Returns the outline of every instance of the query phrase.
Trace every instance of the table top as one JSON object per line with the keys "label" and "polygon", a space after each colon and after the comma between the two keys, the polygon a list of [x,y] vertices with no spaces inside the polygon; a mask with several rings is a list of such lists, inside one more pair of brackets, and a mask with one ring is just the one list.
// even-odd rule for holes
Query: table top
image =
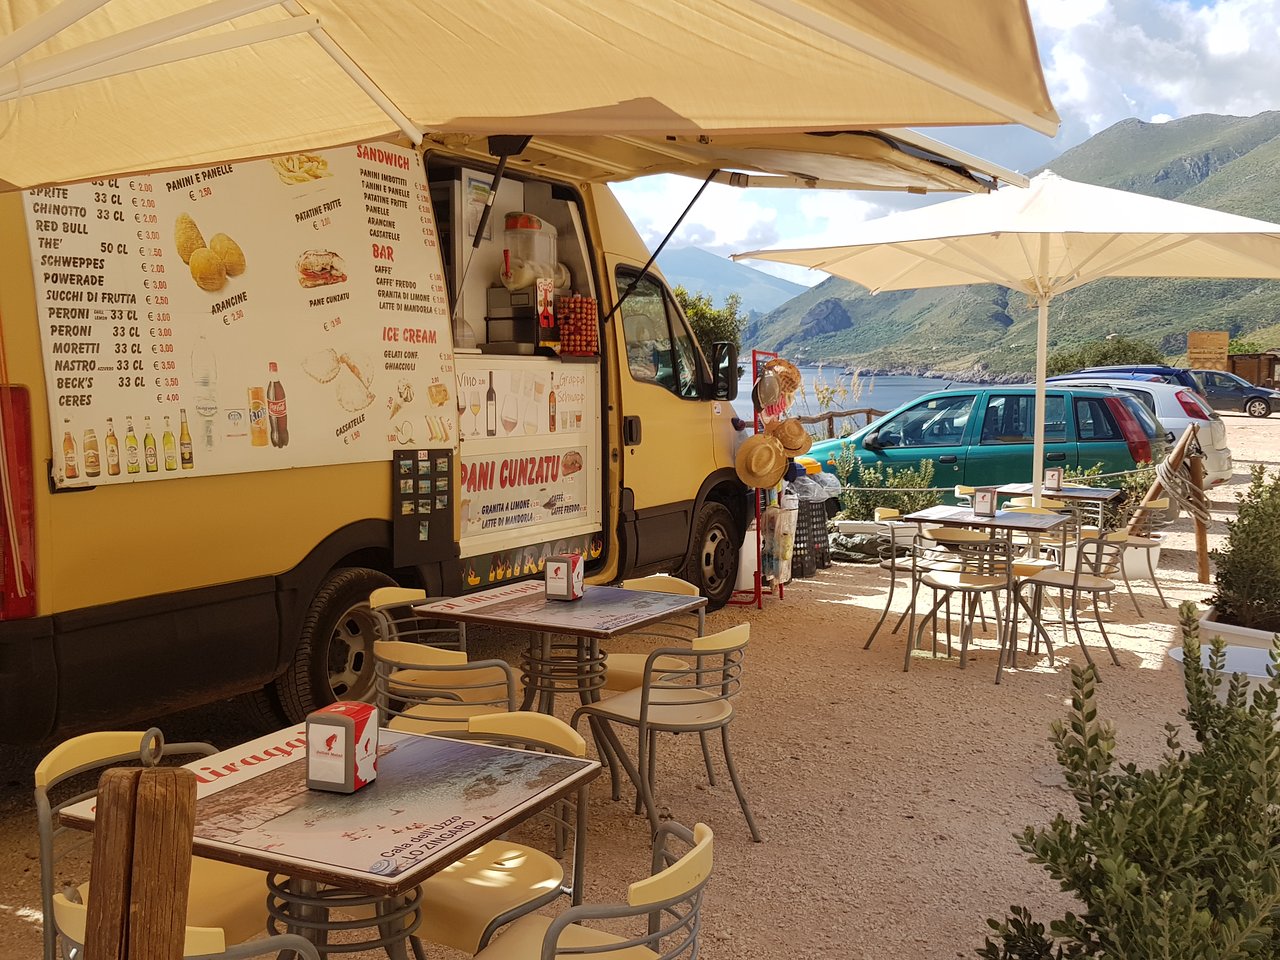
{"label": "table top", "polygon": [[551,632],[606,639],[662,621],[678,614],[697,610],[707,605],[707,598],[593,585],[585,586],[583,598],[573,601],[547,600],[543,581],[534,580],[416,606],[415,610],[424,617],[520,628],[540,632]]}
{"label": "table top", "polygon": [[947,526],[979,526],[994,529],[1033,532],[1053,531],[1070,522],[1072,518],[1061,514],[1030,514],[1005,510],[997,511],[993,517],[979,516],[968,508],[939,505],[904,516],[903,521],[920,523],[929,522]]}
{"label": "table top", "polygon": [[[1044,497],[1062,501],[1108,501],[1123,493],[1119,488],[1112,488],[1081,486],[1065,486],[1058,490],[1041,489]],[[1012,483],[999,486],[996,490],[997,494],[1019,496],[1032,494],[1034,486],[1030,483]]]}
{"label": "table top", "polygon": [[[387,896],[401,895],[451,863],[569,794],[600,773],[597,761],[383,729],[379,733],[377,778],[351,795],[307,789],[305,723],[187,765],[197,777],[194,853],[208,858]],[[63,810],[62,820],[70,826],[92,829],[95,801],[91,799]]]}

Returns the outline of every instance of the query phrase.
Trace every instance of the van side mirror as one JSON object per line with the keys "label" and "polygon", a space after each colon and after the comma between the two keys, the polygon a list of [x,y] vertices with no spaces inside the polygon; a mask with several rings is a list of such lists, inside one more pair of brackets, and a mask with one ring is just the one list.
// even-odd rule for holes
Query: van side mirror
{"label": "van side mirror", "polygon": [[879,430],[873,430],[862,439],[862,444],[865,449],[872,450],[882,449],[882,446],[879,440]]}
{"label": "van side mirror", "polygon": [[715,341],[712,346],[711,364],[713,379],[711,400],[734,401],[738,393],[738,348],[730,341]]}

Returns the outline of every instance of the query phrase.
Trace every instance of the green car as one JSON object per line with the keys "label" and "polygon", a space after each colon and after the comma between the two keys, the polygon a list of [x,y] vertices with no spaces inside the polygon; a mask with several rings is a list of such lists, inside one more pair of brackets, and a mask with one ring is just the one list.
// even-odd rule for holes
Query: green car
{"label": "green car", "polygon": [[[925,459],[934,462],[934,486],[991,486],[1032,480],[1034,388],[1022,386],[992,386],[932,392],[904,405],[848,437],[815,443],[809,454],[828,472],[836,473],[836,458],[847,444],[864,466],[916,468]],[[1138,463],[1159,461],[1167,451],[1163,430],[1136,398],[1114,392],[1052,385],[1046,395],[1045,466],[1084,470],[1101,463],[1104,473],[1133,470]]]}

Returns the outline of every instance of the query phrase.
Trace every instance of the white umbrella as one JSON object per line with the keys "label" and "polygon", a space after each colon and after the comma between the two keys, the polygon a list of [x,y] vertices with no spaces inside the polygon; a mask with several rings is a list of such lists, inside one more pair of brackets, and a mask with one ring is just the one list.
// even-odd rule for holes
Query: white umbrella
{"label": "white umbrella", "polygon": [[0,184],[19,187],[234,160],[394,136],[464,150],[494,134],[534,135],[535,141],[520,161],[571,180],[618,180],[660,172],[705,173],[714,168],[775,174],[790,185],[885,186],[895,189],[968,189],[936,169],[926,170],[881,127],[1019,123],[1053,136],[1059,123],[1045,87],[1025,0],[897,0],[890,2],[807,0],[309,0],[0,0]]}
{"label": "white umbrella", "polygon": [[1006,186],[993,193],[966,197],[885,217],[858,226],[856,243],[822,248],[754,251],[733,256],[802,265],[853,281],[876,291],[991,283],[1023,292],[1038,309],[1033,482],[1038,503],[1043,463],[1048,310],[1052,297],[1103,277],[1226,278],[1280,279],[1280,225],[1167,200],[1074,182],[1045,171],[1031,180],[1029,187]]}

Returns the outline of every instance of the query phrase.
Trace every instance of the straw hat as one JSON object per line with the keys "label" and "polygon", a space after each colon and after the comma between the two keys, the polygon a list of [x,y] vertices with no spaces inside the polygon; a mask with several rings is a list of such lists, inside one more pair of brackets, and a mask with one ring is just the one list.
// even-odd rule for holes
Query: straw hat
{"label": "straw hat", "polygon": [[809,451],[812,445],[812,439],[799,420],[792,418],[772,422],[766,425],[766,434],[778,440],[781,444],[787,457],[794,457],[801,456]]}
{"label": "straw hat", "polygon": [[756,410],[760,411],[777,403],[782,398],[782,392],[777,378],[772,372],[764,371],[757,380],[752,391],[752,401]]}
{"label": "straw hat", "polygon": [[789,361],[780,357],[772,359],[765,363],[763,370],[773,374],[778,380],[780,388],[783,394],[789,396],[799,389],[802,382],[802,377],[797,367]]}
{"label": "straw hat", "polygon": [[740,447],[736,456],[735,466],[738,477],[749,487],[768,489],[776,486],[781,479],[787,467],[787,457],[780,442],[774,438],[761,434],[750,436]]}

